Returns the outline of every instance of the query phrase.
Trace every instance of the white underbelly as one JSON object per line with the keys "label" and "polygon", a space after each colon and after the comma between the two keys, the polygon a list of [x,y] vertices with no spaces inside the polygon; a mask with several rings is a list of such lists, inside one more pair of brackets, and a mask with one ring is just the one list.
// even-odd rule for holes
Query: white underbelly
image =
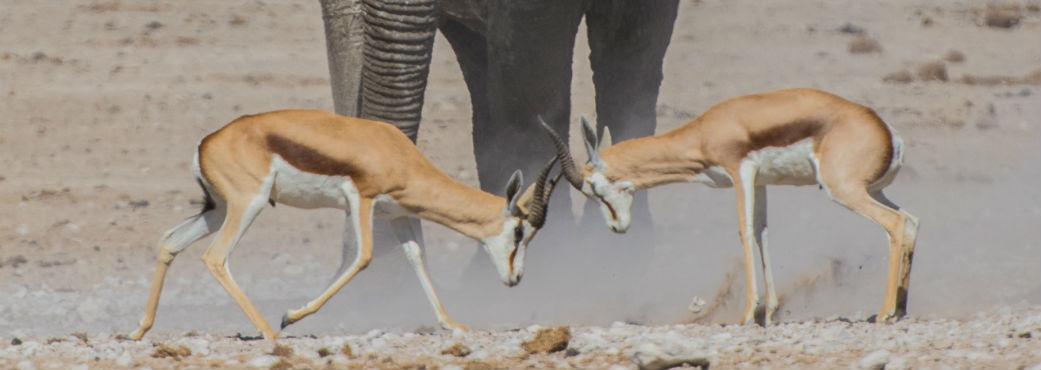
{"label": "white underbelly", "polygon": [[[298,208],[310,209],[319,208],[337,208],[349,211],[347,193],[358,193],[357,187],[349,176],[326,176],[302,171],[276,155],[272,161],[272,172],[275,178],[270,197],[274,202]],[[373,217],[381,219],[390,219],[412,215],[403,208],[391,197],[387,195],[378,195],[373,200]]]}
{"label": "white underbelly", "polygon": [[272,173],[275,178],[271,193],[271,199],[276,202],[294,207],[307,209],[320,208],[334,208],[347,209],[347,201],[344,191],[346,186],[354,187],[353,181],[347,176],[327,176],[301,171],[276,155],[272,160]]}
{"label": "white underbelly", "polygon": [[756,185],[810,185],[817,184],[816,168],[813,150],[813,143],[811,139],[806,139],[784,147],[770,147],[751,152],[742,163],[742,166],[750,165],[756,167]]}

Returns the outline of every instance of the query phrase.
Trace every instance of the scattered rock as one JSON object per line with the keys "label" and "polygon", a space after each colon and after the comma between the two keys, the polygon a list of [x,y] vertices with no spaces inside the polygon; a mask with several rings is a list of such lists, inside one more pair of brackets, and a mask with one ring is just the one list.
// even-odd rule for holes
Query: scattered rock
{"label": "scattered rock", "polygon": [[472,352],[471,349],[460,343],[456,343],[451,346],[442,350],[441,353],[443,355],[449,355],[457,357],[466,357]]}
{"label": "scattered rock", "polygon": [[80,340],[81,342],[85,344],[89,342],[89,340],[88,335],[84,332],[75,332],[70,334],[71,336],[76,338]]}
{"label": "scattered rock", "polygon": [[838,32],[849,34],[862,34],[865,32],[863,28],[850,23],[846,23],[838,29]]}
{"label": "scattered rock", "polygon": [[16,268],[21,265],[27,263],[28,261],[24,256],[20,255],[16,255],[8,258],[7,260],[0,260],[0,268],[7,266],[14,268]]}
{"label": "scattered rock", "polygon": [[910,72],[906,70],[890,73],[883,77],[883,82],[890,83],[905,84],[913,82],[913,76]]}
{"label": "scattered rock", "polygon": [[133,364],[133,360],[129,350],[125,350],[115,361],[117,366],[124,367],[129,367]]}
{"label": "scattered rock", "polygon": [[984,21],[987,27],[1008,29],[1017,26],[1023,17],[1018,9],[1008,8],[998,9],[1000,8],[989,8],[984,15]]}
{"label": "scattered rock", "polygon": [[544,353],[550,353],[564,350],[567,346],[571,338],[570,327],[563,326],[554,328],[543,328],[538,331],[533,339],[523,342],[521,346],[528,354]]}
{"label": "scattered rock", "polygon": [[945,82],[949,80],[945,64],[943,61],[936,61],[924,64],[918,67],[917,72],[918,78],[923,81],[938,81]]}
{"label": "scattered rock", "polygon": [[17,346],[22,344],[24,342],[19,338],[15,337],[13,338],[12,338],[11,342],[10,342],[12,346]]}
{"label": "scattered rock", "polygon": [[870,370],[883,370],[890,359],[890,352],[883,350],[877,350],[866,355],[859,360],[857,364],[859,369]]}
{"label": "scattered rock", "polygon": [[902,357],[892,357],[889,361],[884,367],[884,370],[907,370],[911,368],[906,358]]}
{"label": "scattered rock", "polygon": [[191,350],[184,346],[172,346],[164,343],[160,343],[155,348],[151,356],[155,358],[168,358],[179,359],[183,357],[191,356]]}
{"label": "scattered rock", "polygon": [[326,357],[330,356],[332,354],[331,351],[327,348],[323,347],[323,348],[318,349],[317,354],[318,352],[319,357],[323,358]]}
{"label": "scattered rock", "polygon": [[276,344],[273,348],[270,354],[275,356],[282,357],[291,357],[294,352],[293,348],[285,345],[280,344]]}
{"label": "scattered rock", "polygon": [[288,361],[284,358],[281,358],[274,364],[270,367],[270,370],[288,370],[293,368],[293,365]]}
{"label": "scattered rock", "polygon": [[259,368],[270,368],[280,362],[282,358],[276,356],[266,355],[262,355],[252,359],[248,362],[248,366]]}
{"label": "scattered rock", "polygon": [[690,311],[692,313],[700,313],[705,310],[705,305],[708,304],[703,298],[696,296],[693,297],[695,298],[691,298],[690,302],[687,306],[687,311]]}
{"label": "scattered rock", "polygon": [[706,369],[710,368],[710,361],[706,356],[697,354],[675,354],[666,352],[657,346],[649,343],[640,346],[633,354],[632,360],[640,370],[660,370],[669,369],[682,366],[695,367]]}
{"label": "scattered rock", "polygon": [[854,54],[881,53],[882,49],[881,45],[878,41],[864,35],[860,35],[849,42],[849,53]]}
{"label": "scattered rock", "polygon": [[955,50],[950,50],[943,58],[945,61],[953,63],[960,63],[965,61],[965,56],[962,52]]}
{"label": "scattered rock", "polygon": [[145,27],[150,31],[156,30],[161,28],[164,26],[161,22],[155,21],[153,21],[146,24]]}

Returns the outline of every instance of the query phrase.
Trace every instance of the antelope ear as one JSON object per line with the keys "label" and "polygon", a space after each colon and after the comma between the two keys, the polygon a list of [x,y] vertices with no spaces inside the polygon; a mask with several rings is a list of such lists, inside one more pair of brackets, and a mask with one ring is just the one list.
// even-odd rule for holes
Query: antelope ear
{"label": "antelope ear", "polygon": [[581,122],[585,145],[590,164],[591,163],[597,168],[603,168],[603,164],[599,157],[598,150],[600,143],[595,130],[586,119],[585,117],[581,117]]}
{"label": "antelope ear", "polygon": [[519,198],[519,191],[523,178],[522,172],[520,170],[516,170],[510,178],[508,182],[506,187],[507,211],[511,211],[516,208],[516,203]]}

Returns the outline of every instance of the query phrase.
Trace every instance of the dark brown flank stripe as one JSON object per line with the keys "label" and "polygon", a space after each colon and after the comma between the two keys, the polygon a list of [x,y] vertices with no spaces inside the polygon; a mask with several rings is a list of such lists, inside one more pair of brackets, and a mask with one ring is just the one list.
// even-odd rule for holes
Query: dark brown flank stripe
{"label": "dark brown flank stripe", "polygon": [[[784,125],[777,125],[770,129],[759,132],[752,132],[752,136],[749,138],[751,145],[750,151],[758,150],[767,147],[784,147],[809,137],[815,137],[821,126],[821,122],[814,120],[800,120]],[[814,144],[816,145],[818,140],[816,138]]]}
{"label": "dark brown flank stripe", "polygon": [[316,174],[325,175],[358,175],[360,171],[358,168],[350,163],[340,161],[304,145],[299,144],[276,134],[268,134],[265,139],[268,147],[271,152],[277,154],[290,164],[300,170]]}

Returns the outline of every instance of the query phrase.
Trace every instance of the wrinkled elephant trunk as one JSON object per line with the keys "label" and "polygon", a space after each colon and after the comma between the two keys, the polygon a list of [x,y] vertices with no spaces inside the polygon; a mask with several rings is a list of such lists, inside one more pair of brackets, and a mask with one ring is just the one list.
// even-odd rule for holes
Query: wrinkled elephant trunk
{"label": "wrinkled elephant trunk", "polygon": [[392,123],[415,141],[419,126],[437,22],[438,0],[322,0],[323,18],[325,22],[330,71],[335,104],[337,113],[362,117]]}

